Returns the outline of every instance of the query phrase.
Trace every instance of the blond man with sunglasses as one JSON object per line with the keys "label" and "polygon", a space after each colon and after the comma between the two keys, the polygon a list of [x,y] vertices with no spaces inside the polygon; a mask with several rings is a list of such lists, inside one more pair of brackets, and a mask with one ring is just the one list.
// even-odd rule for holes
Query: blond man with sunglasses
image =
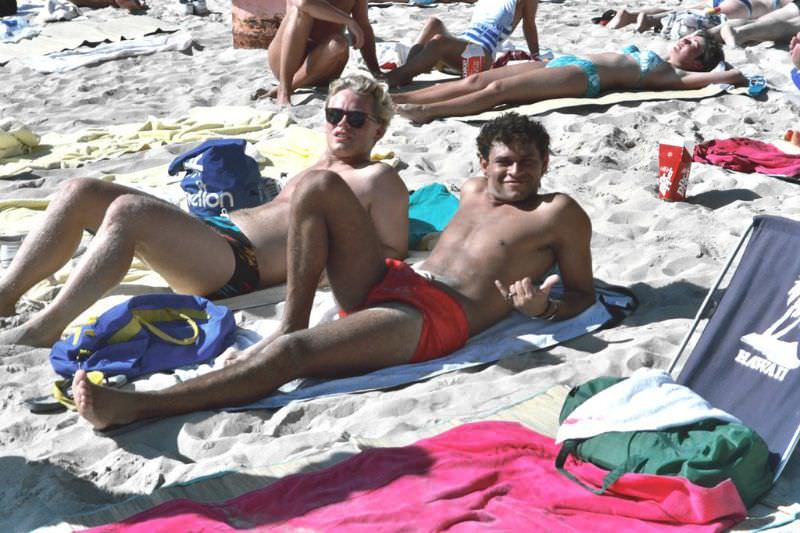
{"label": "blond man with sunglasses", "polygon": [[319,177],[335,176],[348,186],[349,193],[366,211],[386,257],[401,258],[407,255],[408,223],[408,191],[395,169],[383,163],[370,161],[370,150],[384,134],[393,114],[390,99],[384,86],[369,77],[355,75],[332,82],[325,111],[326,152],[312,165],[289,180],[278,196],[269,203],[253,208],[233,211],[222,229],[217,221],[203,221],[162,200],[128,187],[96,179],[76,179],[66,182],[47,208],[43,222],[27,236],[10,266],[0,275],[0,316],[14,315],[16,302],[30,287],[57,271],[74,255],[85,229],[96,234],[69,279],[52,303],[17,327],[0,333],[0,344],[52,345],[71,321],[123,279],[135,254],[161,275],[177,293],[205,295],[213,298],[230,297],[287,281],[287,244],[291,201],[297,187],[304,183],[322,183]]}

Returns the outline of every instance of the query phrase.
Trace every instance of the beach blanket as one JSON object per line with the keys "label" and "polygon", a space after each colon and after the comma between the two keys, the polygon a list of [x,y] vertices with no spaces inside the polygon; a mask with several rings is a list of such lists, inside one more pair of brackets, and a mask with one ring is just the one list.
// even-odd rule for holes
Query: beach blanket
{"label": "beach blanket", "polygon": [[131,57],[148,55],[165,51],[178,51],[188,49],[193,42],[191,34],[187,31],[182,30],[175,33],[160,33],[139,38],[110,43],[101,44],[94,48],[70,50],[55,52],[47,55],[21,59],[23,64],[39,72],[46,73],[64,73],[81,67],[94,65],[113,60]]}
{"label": "beach blanket", "polygon": [[[553,322],[545,320],[533,319],[516,312],[487,330],[471,338],[464,347],[447,356],[421,363],[392,366],[359,376],[328,380],[298,379],[284,385],[277,391],[259,401],[244,406],[230,407],[229,411],[237,411],[261,408],[278,408],[293,402],[328,396],[388,388],[425,380],[441,374],[494,362],[502,358],[548,348],[590,332],[595,331],[619,318],[619,314],[631,311],[636,303],[631,296],[613,289],[597,288],[598,301],[582,313],[568,320]],[[336,307],[330,294],[327,302],[315,301],[315,315],[323,320],[335,314]],[[241,335],[248,335],[237,339],[237,346],[241,348],[259,340],[251,331],[242,331]],[[176,378],[182,380],[186,378],[178,373]],[[223,364],[220,358],[214,366]],[[557,294],[557,286],[552,294]]]}
{"label": "beach blanket", "polygon": [[[639,91],[617,92],[606,94],[593,98],[582,97],[578,98],[558,98],[545,100],[531,104],[516,106],[512,106],[515,112],[526,115],[538,115],[551,111],[583,106],[607,106],[621,103],[660,100],[684,99],[688,100],[712,97],[727,92],[739,92],[738,89],[730,90],[726,87],[714,84],[701,89],[665,91]],[[492,119],[511,109],[508,105],[500,108],[474,115],[454,118],[465,122],[484,121]]]}
{"label": "beach blanket", "polygon": [[134,39],[158,32],[176,32],[179,28],[171,24],[155,18],[146,16],[125,16],[102,19],[98,17],[77,19],[64,23],[48,24],[38,27],[40,31],[35,37],[17,42],[0,43],[0,66],[14,59],[29,58],[77,48],[82,45],[105,42],[115,42],[125,39]]}
{"label": "beach blanket", "polygon": [[[145,151],[158,146],[199,142],[209,139],[231,137],[243,138],[254,145],[255,150],[261,157],[257,158],[261,166],[274,167],[272,173],[285,172],[291,175],[308,166],[323,153],[326,141],[322,132],[291,124],[289,115],[242,106],[194,107],[184,115],[177,117],[150,117],[143,122],[124,124],[100,128],[94,127],[67,134],[55,132],[42,135],[38,143],[24,154],[0,159],[0,178],[8,177],[38,169],[74,168],[93,162],[116,158],[126,154]],[[372,158],[393,165],[397,163],[393,152],[378,147],[372,151]],[[166,176],[165,170],[158,176]]]}
{"label": "beach blanket", "polygon": [[788,178],[800,178],[800,154],[788,154],[771,144],[751,139],[740,137],[735,138],[714,140],[694,146],[693,162],[705,163],[720,166],[724,168],[741,172],[752,172]]}
{"label": "beach blanket", "polygon": [[[664,531],[711,532],[724,530],[743,519],[747,512],[730,480],[711,488],[698,487],[684,478],[625,473],[604,495],[595,495],[558,473],[553,465],[558,449],[551,439],[512,422],[490,422],[469,423],[406,447],[370,449],[323,471],[287,477],[267,487],[219,504],[204,504],[187,500],[174,500],[97,531],[143,532],[204,530],[225,531],[266,528],[317,531],[365,531],[402,530],[425,531],[479,531],[490,525],[492,530],[529,532],[534,525],[537,530],[612,531]],[[588,463],[571,463],[568,467],[585,482],[599,487],[606,472]]]}

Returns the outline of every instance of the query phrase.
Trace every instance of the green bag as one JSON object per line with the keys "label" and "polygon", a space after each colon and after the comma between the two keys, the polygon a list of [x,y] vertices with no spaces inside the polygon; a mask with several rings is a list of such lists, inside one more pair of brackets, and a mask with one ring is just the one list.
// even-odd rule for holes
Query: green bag
{"label": "green bag", "polygon": [[[744,425],[708,419],[693,424],[656,431],[608,432],[586,439],[571,439],[565,441],[556,460],[556,467],[564,474],[593,492],[601,494],[622,475],[627,472],[685,477],[695,484],[710,488],[730,477],[746,506],[751,506],[771,487],[774,475],[769,459],[769,451],[765,442],[756,432]],[[561,423],[580,405],[590,397],[625,378],[600,377],[589,381],[571,390],[564,403],[559,418]],[[592,489],[583,484],[563,467],[570,454],[609,471],[600,490]]]}

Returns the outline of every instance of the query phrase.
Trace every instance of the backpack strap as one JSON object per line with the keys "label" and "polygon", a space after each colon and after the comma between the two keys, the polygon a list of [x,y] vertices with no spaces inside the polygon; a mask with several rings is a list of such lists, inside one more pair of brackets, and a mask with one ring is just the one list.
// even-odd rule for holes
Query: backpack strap
{"label": "backpack strap", "polygon": [[591,487],[580,480],[565,468],[565,464],[568,457],[573,454],[578,459],[577,446],[586,439],[567,439],[560,449],[555,462],[556,469],[566,477],[593,493],[599,495],[604,494],[610,486],[614,483],[624,474],[628,472],[637,472],[647,461],[646,457],[629,455],[624,463],[618,466],[612,470],[604,477],[602,486],[598,489]]}

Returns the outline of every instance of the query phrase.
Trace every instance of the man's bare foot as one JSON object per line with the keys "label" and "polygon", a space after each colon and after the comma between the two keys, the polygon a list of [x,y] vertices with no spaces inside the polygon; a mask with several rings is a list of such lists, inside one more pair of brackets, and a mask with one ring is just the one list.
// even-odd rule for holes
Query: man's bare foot
{"label": "man's bare foot", "polygon": [[424,109],[424,105],[416,104],[400,104],[395,106],[395,109],[398,114],[416,123],[422,124],[430,122],[432,118],[428,116]]}
{"label": "man's bare foot", "polygon": [[260,352],[273,341],[285,333],[280,329],[267,336],[245,350],[234,350],[229,353],[224,360],[224,366],[228,366],[245,360]]}
{"label": "man's bare foot", "polygon": [[615,16],[606,24],[606,27],[610,29],[618,29],[628,25],[636,21],[637,19],[637,13],[628,10],[624,8],[617,12]]}
{"label": "man's bare foot", "polygon": [[251,100],[258,100],[264,98],[268,98],[273,99],[277,97],[277,93],[278,91],[276,87],[270,89],[266,88],[260,88],[255,91],[251,96]]}
{"label": "man's bare foot", "polygon": [[116,390],[101,386],[92,384],[83,370],[79,370],[73,378],[72,391],[78,413],[96,428],[101,429],[117,424],[124,424],[138,419],[136,407],[142,400],[133,393]]}
{"label": "man's bare foot", "polygon": [[738,30],[728,24],[723,24],[720,28],[719,32],[722,40],[726,45],[734,47],[739,47],[740,45],[738,33]]}
{"label": "man's bare foot", "polygon": [[0,345],[22,345],[34,347],[50,347],[59,339],[60,334],[53,335],[36,329],[29,320],[29,322],[5,331],[0,332]]}

